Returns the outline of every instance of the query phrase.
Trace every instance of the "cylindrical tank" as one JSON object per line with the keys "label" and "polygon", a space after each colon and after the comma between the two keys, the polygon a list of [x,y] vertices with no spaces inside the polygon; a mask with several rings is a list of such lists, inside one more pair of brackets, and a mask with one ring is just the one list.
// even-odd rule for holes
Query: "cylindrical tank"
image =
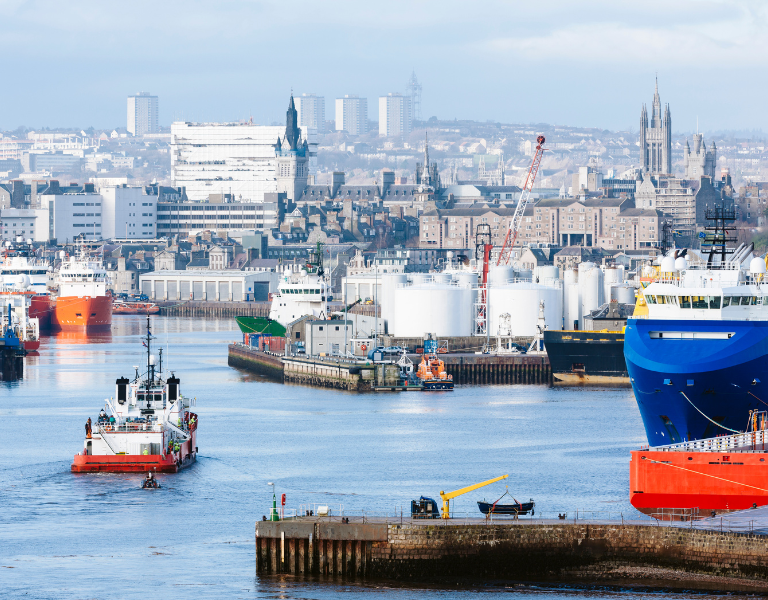
{"label": "cylindrical tank", "polygon": [[455,283],[461,287],[474,287],[478,285],[479,278],[478,273],[470,271],[466,271],[454,274],[453,279]]}
{"label": "cylindrical tank", "polygon": [[552,265],[544,265],[546,266],[537,267],[536,272],[536,276],[541,284],[542,283],[559,278],[559,269]]}
{"label": "cylindrical tank", "polygon": [[431,280],[431,276],[426,274],[419,273],[415,273],[411,275],[411,280],[414,285],[418,285],[423,284]]}
{"label": "cylindrical tank", "polygon": [[451,283],[452,279],[451,274],[445,273],[436,273],[432,275],[433,279],[433,282],[437,284],[447,284]]}
{"label": "cylindrical tank", "polygon": [[492,268],[489,273],[488,280],[490,286],[501,285],[508,283],[515,278],[515,273],[513,267],[509,266],[500,265]]}
{"label": "cylindrical tank", "polygon": [[391,331],[396,314],[394,310],[394,299],[395,289],[399,286],[407,284],[407,275],[403,273],[395,273],[393,274],[383,274],[381,277],[381,296],[380,301],[382,321],[385,323],[386,331]]}
{"label": "cylindrical tank", "polygon": [[590,312],[599,308],[603,304],[602,293],[603,295],[602,276],[602,270],[598,268],[593,264],[590,263],[592,268],[582,269],[582,265],[579,266],[579,283],[581,298],[581,313],[580,328],[583,328],[583,317]]}
{"label": "cylindrical tank", "polygon": [[515,276],[514,274],[515,279],[523,280],[528,281],[532,281],[533,277],[533,271],[530,269],[520,269],[515,271]]}
{"label": "cylindrical tank", "polygon": [[580,317],[581,303],[577,277],[577,273],[574,269],[569,269],[564,272],[563,285],[563,291],[564,295],[563,306],[564,311],[563,320],[563,328],[569,330],[574,328],[574,321],[577,328]]}
{"label": "cylindrical tank", "polygon": [[421,284],[395,289],[394,308],[396,318],[390,332],[397,337],[421,337],[428,332],[441,337],[458,336],[468,336],[472,334],[472,289],[442,284]]}
{"label": "cylindrical tank", "polygon": [[613,287],[622,283],[623,268],[621,272],[618,267],[606,267],[604,271],[603,286],[603,297],[606,302],[611,298],[611,291]]}
{"label": "cylindrical tank", "polygon": [[621,304],[635,304],[635,288],[628,284],[621,284],[623,285],[613,286],[611,293],[611,299],[616,301]]}
{"label": "cylindrical tank", "polygon": [[535,336],[540,303],[543,299],[545,303],[545,318],[548,328],[560,330],[562,321],[562,287],[559,281],[555,284],[549,285],[538,284],[531,282],[520,282],[489,288],[489,330],[491,337],[499,333],[500,315],[509,314],[511,318],[511,336]]}

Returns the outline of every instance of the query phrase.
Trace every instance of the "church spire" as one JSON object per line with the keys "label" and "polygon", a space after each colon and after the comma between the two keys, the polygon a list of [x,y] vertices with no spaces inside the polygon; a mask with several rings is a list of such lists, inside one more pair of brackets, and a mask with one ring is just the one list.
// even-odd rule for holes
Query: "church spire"
{"label": "church spire", "polygon": [[294,102],[293,94],[291,93],[288,109],[286,115],[286,125],[285,138],[290,150],[296,150],[298,147],[300,135],[300,130],[297,123],[297,113]]}
{"label": "church spire", "polygon": [[422,173],[422,183],[425,185],[430,185],[429,159],[428,148],[428,134],[425,130],[425,138],[424,161]]}

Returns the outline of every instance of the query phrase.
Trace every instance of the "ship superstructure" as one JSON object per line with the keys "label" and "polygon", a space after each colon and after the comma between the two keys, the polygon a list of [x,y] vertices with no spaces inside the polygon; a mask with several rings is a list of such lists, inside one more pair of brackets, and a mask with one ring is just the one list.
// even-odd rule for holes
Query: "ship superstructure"
{"label": "ship superstructure", "polygon": [[45,261],[36,257],[34,249],[30,243],[18,239],[15,243],[6,241],[0,254],[0,287],[12,287],[42,294],[47,293],[47,288],[51,280],[51,274],[52,270],[49,264]]}
{"label": "ship superstructure", "polygon": [[190,465],[196,460],[197,450],[196,439],[198,416],[189,409],[196,404],[193,399],[181,395],[180,380],[173,373],[165,380],[162,376],[162,349],[158,366],[151,352],[152,335],[148,316],[147,321],[147,333],[144,343],[147,350],[146,372],[140,375],[138,366],[133,380],[123,377],[116,379],[116,395],[105,400],[104,407],[95,423],[89,418],[86,424],[86,433],[83,450],[75,456],[71,468],[72,472],[141,472],[145,471],[174,472]]}
{"label": "ship superstructure", "polygon": [[624,351],[629,375],[650,445],[662,445],[705,438],[737,432],[749,413],[761,407],[768,399],[768,290],[765,280],[766,268],[765,259],[753,256],[753,246],[743,244],[728,254],[722,248],[712,252],[700,266],[689,264],[685,257],[666,256],[662,261],[658,280],[647,286],[643,292],[648,314],[631,317],[626,327]]}

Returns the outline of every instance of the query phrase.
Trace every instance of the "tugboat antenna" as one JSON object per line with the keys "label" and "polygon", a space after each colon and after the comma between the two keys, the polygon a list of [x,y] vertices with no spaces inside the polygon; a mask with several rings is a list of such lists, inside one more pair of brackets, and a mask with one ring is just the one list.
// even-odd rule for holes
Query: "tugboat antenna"
{"label": "tugboat antenna", "polygon": [[147,314],[147,338],[146,342],[147,352],[147,376],[149,380],[151,376],[150,371],[151,366],[150,363],[151,352],[150,347],[151,342],[150,329],[150,318]]}

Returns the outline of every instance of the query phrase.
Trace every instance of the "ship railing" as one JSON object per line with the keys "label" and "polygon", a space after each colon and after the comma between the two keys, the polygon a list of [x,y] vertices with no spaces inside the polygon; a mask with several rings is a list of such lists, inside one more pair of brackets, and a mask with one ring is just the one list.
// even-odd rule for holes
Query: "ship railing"
{"label": "ship railing", "polygon": [[757,431],[735,434],[731,435],[677,443],[668,445],[655,447],[647,446],[642,447],[641,450],[656,451],[692,452],[711,451],[717,452],[730,450],[743,451],[753,450],[756,451],[764,451],[768,450],[765,445],[768,440],[767,430],[757,430]]}
{"label": "ship railing", "polygon": [[103,425],[99,425],[99,429],[101,432],[110,434],[117,433],[151,432],[158,432],[163,430],[162,425],[158,423],[121,423],[113,425],[109,424]]}
{"label": "ship railing", "polygon": [[280,518],[310,518],[331,521],[347,519],[352,523],[423,524],[448,526],[462,522],[523,523],[573,523],[586,522],[591,523],[660,524],[660,519],[634,511],[568,509],[560,511],[544,511],[534,510],[534,514],[507,515],[495,514],[483,515],[476,506],[469,511],[451,509],[451,519],[419,517],[410,515],[410,506],[395,507],[394,511],[366,511],[351,513],[345,512],[344,505],[315,504],[301,504],[298,510],[277,507]]}

